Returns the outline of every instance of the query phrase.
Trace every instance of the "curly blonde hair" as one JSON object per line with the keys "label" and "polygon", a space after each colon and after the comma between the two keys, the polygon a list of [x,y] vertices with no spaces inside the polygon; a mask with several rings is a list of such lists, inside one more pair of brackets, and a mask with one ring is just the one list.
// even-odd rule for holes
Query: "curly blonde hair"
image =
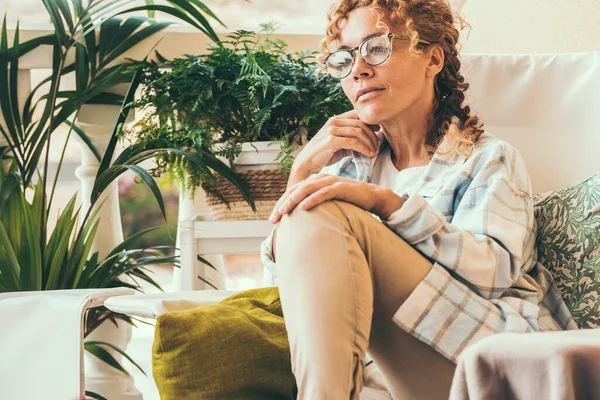
{"label": "curly blonde hair", "polygon": [[460,32],[455,25],[456,21],[461,30],[468,25],[461,17],[454,17],[448,0],[341,0],[333,5],[328,14],[328,23],[325,37],[321,44],[321,53],[318,58],[322,64],[330,52],[329,45],[340,37],[340,25],[354,9],[368,7],[377,13],[379,18],[378,27],[383,28],[389,33],[390,28],[382,21],[386,16],[408,36],[411,40],[410,51],[421,54],[424,46],[418,41],[421,39],[441,47],[444,53],[444,66],[436,77],[434,85],[435,98],[425,145],[433,153],[445,137],[453,138],[451,150],[468,157],[472,152],[475,144],[483,132],[483,124],[476,115],[471,115],[471,108],[465,104],[465,92],[469,86],[460,72],[461,63],[457,46]]}

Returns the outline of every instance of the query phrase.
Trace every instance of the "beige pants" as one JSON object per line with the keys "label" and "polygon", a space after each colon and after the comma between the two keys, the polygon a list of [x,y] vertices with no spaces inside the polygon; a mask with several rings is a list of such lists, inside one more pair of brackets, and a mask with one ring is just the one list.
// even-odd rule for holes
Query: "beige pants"
{"label": "beige pants", "polygon": [[431,268],[431,263],[383,224],[361,209],[351,204],[338,201],[328,201],[308,211],[296,209],[278,224],[275,248],[278,282],[283,310],[291,348],[292,367],[299,389],[299,399],[317,400],[358,399],[362,385],[363,363],[367,350],[381,370],[394,399],[447,399],[455,365],[427,345],[401,330],[392,320],[393,315]]}

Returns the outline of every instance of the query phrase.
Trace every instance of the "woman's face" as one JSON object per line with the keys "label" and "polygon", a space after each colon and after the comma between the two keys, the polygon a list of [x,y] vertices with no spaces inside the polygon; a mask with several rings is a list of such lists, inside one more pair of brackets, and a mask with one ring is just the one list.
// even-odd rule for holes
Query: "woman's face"
{"label": "woman's face", "polygon": [[[392,121],[414,112],[422,112],[423,108],[432,107],[433,97],[433,78],[429,66],[431,58],[426,50],[422,56],[409,51],[410,41],[404,40],[392,39],[393,52],[389,59],[380,65],[372,66],[366,63],[357,51],[351,73],[341,81],[342,86],[345,93],[352,103],[360,119],[367,124],[382,125],[388,121]],[[378,17],[376,13],[368,8],[362,7],[352,11],[341,25],[340,39],[336,43],[338,48],[342,47],[353,48],[360,45],[365,39],[377,33],[385,33],[381,28],[377,28]],[[385,24],[391,28],[395,26],[388,19],[384,19]],[[377,89],[367,94],[361,94],[363,89]],[[391,33],[402,33],[391,29]]]}

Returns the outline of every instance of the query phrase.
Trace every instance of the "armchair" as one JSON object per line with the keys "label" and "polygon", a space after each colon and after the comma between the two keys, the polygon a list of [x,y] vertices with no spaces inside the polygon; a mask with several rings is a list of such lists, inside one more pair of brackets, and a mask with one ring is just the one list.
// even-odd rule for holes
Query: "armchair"
{"label": "armchair", "polygon": [[[535,193],[561,188],[600,171],[600,159],[597,155],[600,144],[600,123],[597,117],[600,103],[600,52],[535,55],[463,54],[463,72],[471,87],[468,98],[473,110],[484,120],[486,129],[516,146],[527,163]],[[483,355],[504,354],[512,349],[524,349],[539,340],[549,345],[548,351],[561,347],[561,343],[570,343],[573,355],[581,345],[600,353],[600,331],[586,331],[585,333],[577,332],[543,333],[522,336],[505,334],[483,340],[470,351],[463,364],[459,365],[453,398],[479,398],[463,396],[474,385],[467,378]],[[231,291],[202,291],[143,296],[139,295],[107,299],[106,306],[115,311],[155,318],[164,312],[209,304],[229,296]],[[196,255],[193,250],[202,246],[182,246],[182,276],[195,277]],[[545,348],[541,348],[531,358],[529,352],[510,351],[513,362],[522,359],[532,368],[545,362]],[[194,228],[193,219],[181,222],[185,227]],[[189,287],[194,283],[187,282],[182,286]],[[595,366],[600,372],[600,365]]]}
{"label": "armchair", "polygon": [[[585,53],[530,55],[463,54],[463,71],[471,87],[468,98],[473,110],[484,120],[486,129],[516,146],[522,154],[530,172],[534,192],[538,193],[567,186],[600,171],[600,159],[596,156],[600,145],[600,123],[597,118],[600,102],[600,52]],[[524,349],[538,341],[548,344],[548,350],[566,348],[560,344],[570,343],[568,354],[575,354],[579,348],[592,349],[600,354],[600,331],[586,331],[517,335],[505,334],[483,340],[467,352],[457,371],[452,398],[479,398],[471,393],[471,397],[465,396],[475,383],[469,379],[480,364],[476,360],[509,352],[513,362],[522,359],[532,368],[545,362],[546,348],[540,348],[535,356],[510,349]],[[164,312],[209,304],[229,296],[231,291],[202,291],[143,296],[125,296],[106,300],[106,306],[115,311],[154,318]],[[193,250],[201,246],[182,246],[182,276],[194,277],[196,255]],[[188,228],[194,227],[192,220],[181,223]],[[189,287],[194,283],[186,282],[182,287]],[[493,381],[489,374],[486,379]]]}

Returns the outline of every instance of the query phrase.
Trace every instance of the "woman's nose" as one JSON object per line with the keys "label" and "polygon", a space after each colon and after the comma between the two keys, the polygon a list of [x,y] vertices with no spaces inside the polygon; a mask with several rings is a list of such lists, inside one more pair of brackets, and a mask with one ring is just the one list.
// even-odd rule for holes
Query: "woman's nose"
{"label": "woman's nose", "polygon": [[365,62],[364,58],[357,52],[355,56],[355,59],[351,74],[356,81],[360,78],[365,78],[369,77],[373,75],[373,67]]}

